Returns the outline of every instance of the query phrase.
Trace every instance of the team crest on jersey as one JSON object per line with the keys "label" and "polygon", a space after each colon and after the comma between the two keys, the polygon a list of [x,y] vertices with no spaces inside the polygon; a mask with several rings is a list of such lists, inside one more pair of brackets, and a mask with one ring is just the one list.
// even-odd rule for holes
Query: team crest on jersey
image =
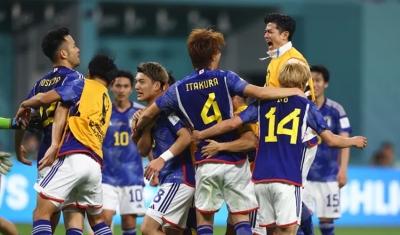
{"label": "team crest on jersey", "polygon": [[332,121],[330,116],[325,116],[324,118],[328,126],[331,127]]}

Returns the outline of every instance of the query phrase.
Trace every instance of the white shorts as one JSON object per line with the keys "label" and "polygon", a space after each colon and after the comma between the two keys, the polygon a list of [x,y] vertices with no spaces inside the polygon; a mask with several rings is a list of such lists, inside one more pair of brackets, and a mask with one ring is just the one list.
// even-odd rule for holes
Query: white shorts
{"label": "white shorts", "polygon": [[255,185],[255,189],[257,198],[260,208],[257,217],[259,220],[260,227],[287,227],[300,224],[301,216],[302,203],[301,196],[301,188],[297,186],[276,182],[270,183],[259,183]]}
{"label": "white shorts", "polygon": [[48,171],[52,168],[49,166],[46,167],[38,171],[38,177],[39,181],[43,176],[44,178],[44,176],[47,172]]}
{"label": "white shorts", "polygon": [[58,207],[63,203],[63,210],[67,212],[85,209],[88,214],[95,215],[101,213],[102,201],[103,203],[101,182],[102,178],[100,165],[92,158],[86,154],[78,153],[72,153],[58,158],[53,165],[50,170],[46,172],[44,176],[35,184],[34,188],[42,197],[49,200]]}
{"label": "white shorts", "polygon": [[160,225],[168,227],[172,227],[177,228],[183,230],[186,228],[186,223],[188,215],[189,210],[192,204],[193,197],[195,189],[185,184],[171,183],[163,183],[160,187],[146,213],[146,215],[157,221]]}
{"label": "white shorts", "polygon": [[316,145],[312,147],[307,147],[305,154],[302,171],[302,180],[303,186],[305,185],[307,181],[307,177],[311,166],[315,158],[318,146],[319,145]]}
{"label": "white shorts", "polygon": [[196,176],[196,183],[195,204],[197,211],[204,213],[214,213],[219,211],[224,201],[227,205],[228,211],[232,214],[248,213],[259,208],[255,196],[254,185],[251,181],[251,175],[248,161],[245,162],[237,165],[220,163],[211,163],[207,162],[197,165]]}
{"label": "white shorts", "polygon": [[[340,218],[341,214],[340,201],[340,191],[339,186],[337,181],[327,182],[322,182],[308,181],[307,185],[304,187],[303,194],[303,201],[310,209],[314,208],[317,210],[313,210],[318,218],[326,218],[333,219]],[[314,202],[315,207],[312,206]]]}
{"label": "white shorts", "polygon": [[142,216],[146,213],[145,202],[143,196],[143,185],[137,186],[139,185],[127,186],[114,186],[107,184],[102,183],[103,193],[103,210],[109,210],[116,211],[117,206],[119,205],[121,215],[133,215]]}

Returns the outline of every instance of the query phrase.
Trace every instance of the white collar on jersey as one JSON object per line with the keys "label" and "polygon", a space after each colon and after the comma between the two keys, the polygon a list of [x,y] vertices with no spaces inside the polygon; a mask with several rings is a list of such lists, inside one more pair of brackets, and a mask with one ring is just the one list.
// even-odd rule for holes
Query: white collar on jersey
{"label": "white collar on jersey", "polygon": [[262,61],[267,59],[270,58],[277,58],[285,53],[291,48],[292,48],[292,44],[290,40],[289,42],[278,48],[274,50],[266,52],[269,56],[268,57],[260,58],[258,59]]}

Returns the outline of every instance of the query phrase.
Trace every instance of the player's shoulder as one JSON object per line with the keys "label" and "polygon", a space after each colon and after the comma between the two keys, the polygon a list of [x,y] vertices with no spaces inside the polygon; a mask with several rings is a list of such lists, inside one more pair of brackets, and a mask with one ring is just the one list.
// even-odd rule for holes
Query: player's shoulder
{"label": "player's shoulder", "polygon": [[343,107],[342,106],[342,105],[335,101],[327,98],[325,104],[325,108],[330,109],[333,111],[334,111],[338,112],[340,116],[342,116],[346,115],[346,113]]}
{"label": "player's shoulder", "polygon": [[146,107],[146,106],[143,105],[137,102],[133,102],[135,101],[131,102],[132,104],[131,108],[139,110],[140,109],[142,109]]}

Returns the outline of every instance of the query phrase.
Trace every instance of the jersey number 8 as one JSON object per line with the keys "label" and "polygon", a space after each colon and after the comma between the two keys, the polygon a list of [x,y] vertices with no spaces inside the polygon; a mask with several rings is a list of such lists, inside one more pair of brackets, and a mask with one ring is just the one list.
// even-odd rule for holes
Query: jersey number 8
{"label": "jersey number 8", "polygon": [[[277,136],[275,135],[286,135],[290,136],[290,144],[296,144],[297,142],[299,123],[299,115],[301,112],[301,110],[297,108],[281,120],[278,122],[277,127],[276,134],[275,132],[276,114],[275,116],[276,108],[277,107],[272,107],[269,111],[265,116],[269,121],[268,126],[268,134],[265,138],[265,142],[277,142]],[[284,126],[290,122],[291,120],[292,122],[292,128],[284,128]]]}

